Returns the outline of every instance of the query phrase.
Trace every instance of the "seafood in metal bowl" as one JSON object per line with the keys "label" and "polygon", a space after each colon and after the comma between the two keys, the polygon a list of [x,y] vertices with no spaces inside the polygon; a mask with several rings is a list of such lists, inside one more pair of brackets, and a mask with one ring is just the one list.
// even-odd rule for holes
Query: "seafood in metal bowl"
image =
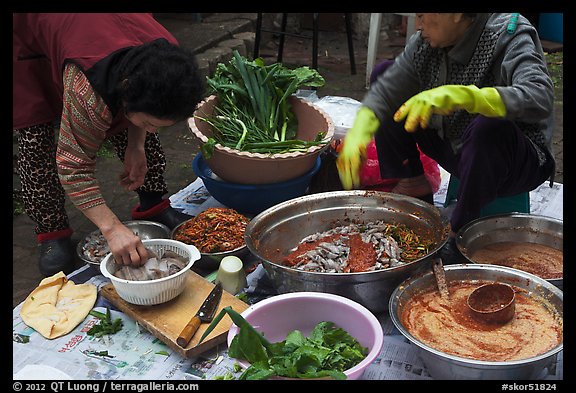
{"label": "seafood in metal bowl", "polygon": [[81,249],[82,255],[86,258],[95,263],[99,263],[103,257],[104,257],[111,251],[106,240],[102,234],[98,231],[90,234],[86,237]]}
{"label": "seafood in metal bowl", "polygon": [[188,263],[187,259],[170,250],[163,250],[161,255],[159,255],[150,248],[146,247],[150,257],[142,266],[136,267],[123,265],[119,265],[115,263],[116,269],[112,274],[117,278],[135,281],[153,280],[169,276],[174,274],[185,268]]}
{"label": "seafood in metal bowl", "polygon": [[[245,240],[248,248],[252,255],[261,261],[273,286],[280,294],[292,292],[305,291],[332,293],[346,297],[359,303],[374,313],[384,312],[387,308],[389,296],[398,284],[408,277],[424,269],[429,269],[435,254],[446,242],[448,235],[448,224],[435,207],[418,199],[402,195],[375,191],[353,190],[316,193],[293,199],[274,206],[253,217],[246,229]],[[368,271],[331,273],[300,270],[283,264],[283,260],[304,237],[317,233],[327,231],[342,225],[370,223],[379,221],[407,226],[422,238],[428,239],[432,244],[427,253],[409,262],[383,269]]]}
{"label": "seafood in metal bowl", "polygon": [[344,273],[379,270],[400,265],[426,255],[435,243],[421,237],[404,225],[389,223],[381,220],[361,224],[355,223],[339,226],[324,232],[318,232],[305,237],[295,249],[283,260],[285,265],[304,271],[336,273]]}
{"label": "seafood in metal bowl", "polygon": [[[95,230],[87,235],[84,239],[78,242],[76,250],[78,257],[83,261],[89,264],[96,265],[100,265],[101,261],[111,252],[107,242],[100,230]],[[170,229],[165,225],[157,222],[145,220],[135,220],[131,221],[124,221],[123,224],[134,232],[141,240],[156,239],[165,239],[170,237]]]}

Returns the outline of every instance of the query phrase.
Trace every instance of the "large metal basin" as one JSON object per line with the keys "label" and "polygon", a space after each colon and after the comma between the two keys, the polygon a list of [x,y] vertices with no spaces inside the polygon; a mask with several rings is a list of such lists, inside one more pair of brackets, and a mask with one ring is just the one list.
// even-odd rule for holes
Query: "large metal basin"
{"label": "large metal basin", "polygon": [[[465,258],[471,262],[476,263],[471,256],[476,251],[490,244],[504,241],[534,243],[539,244],[563,251],[563,221],[552,217],[521,213],[509,213],[483,217],[469,223],[458,232],[456,239],[456,245]],[[546,280],[563,290],[563,278]]]}
{"label": "large metal basin", "polygon": [[[290,200],[267,209],[252,219],[245,231],[245,241],[251,253],[261,260],[268,276],[274,284],[279,293],[285,293],[301,291],[311,291],[331,293],[343,296],[360,303],[375,314],[387,310],[389,297],[399,283],[422,269],[429,269],[432,257],[447,241],[447,224],[435,207],[418,199],[392,193],[369,191],[335,191],[308,195]],[[319,273],[302,271],[282,265],[281,261],[305,236],[354,222],[366,222],[384,220],[393,223],[403,223],[421,236],[426,236],[436,244],[427,256],[403,265],[383,270],[353,273]]]}
{"label": "large metal basin", "polygon": [[[404,328],[400,320],[405,304],[415,295],[438,287],[433,272],[429,272],[424,274],[412,277],[401,283],[395,290],[390,299],[390,316],[395,326],[406,338],[419,347],[421,356],[431,376],[436,379],[514,380],[523,379],[535,379],[540,377],[545,368],[553,362],[557,353],[563,349],[563,342],[554,348],[540,355],[526,359],[506,362],[483,361],[459,357],[439,351],[421,342]],[[563,292],[547,281],[529,273],[520,270],[497,265],[483,264],[456,264],[445,266],[446,276],[447,281],[471,280],[496,281],[510,284],[527,290],[530,295],[542,300],[552,310],[563,319]]]}

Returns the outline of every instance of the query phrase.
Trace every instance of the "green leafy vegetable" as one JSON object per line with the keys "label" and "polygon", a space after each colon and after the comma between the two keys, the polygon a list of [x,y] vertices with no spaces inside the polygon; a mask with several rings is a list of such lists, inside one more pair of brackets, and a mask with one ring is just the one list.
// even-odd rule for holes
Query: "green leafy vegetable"
{"label": "green leafy vegetable", "polygon": [[112,322],[111,317],[110,309],[108,307],[106,310],[106,314],[93,310],[88,313],[100,319],[100,323],[91,327],[87,334],[93,336],[97,338],[105,335],[109,335],[114,334],[121,330],[123,325],[121,318],[117,318]]}
{"label": "green leafy vegetable", "polygon": [[203,117],[199,115],[195,116],[209,124],[214,128],[213,136],[201,148],[202,153],[208,160],[211,156],[216,143],[238,150],[271,154],[306,150],[310,147],[326,143],[323,139],[326,130],[319,130],[318,137],[311,141],[297,140],[297,117],[293,114],[288,98],[303,86],[316,87],[324,86],[325,81],[318,71],[305,66],[292,70],[279,63],[266,66],[261,58],[250,61],[234,50],[233,58],[227,63],[219,63],[213,77],[207,79],[210,94],[214,94],[219,98],[212,115]]}
{"label": "green leafy vegetable", "polygon": [[248,303],[249,299],[248,300],[248,296],[245,291],[240,293],[235,296],[240,300],[246,303]]}
{"label": "green leafy vegetable", "polygon": [[217,376],[214,377],[214,380],[234,380],[236,379],[234,375],[230,372],[227,372],[227,373],[223,375]]}
{"label": "green leafy vegetable", "polygon": [[299,330],[291,331],[282,342],[270,343],[261,333],[256,330],[238,313],[229,306],[223,309],[214,319],[201,338],[200,343],[212,331],[226,313],[240,329],[238,334],[234,337],[230,345],[228,353],[230,357],[250,362],[250,367],[243,372],[239,379],[267,379],[273,376],[279,376],[293,378],[321,378],[346,379],[344,371],[356,365],[366,357],[368,349],[360,345],[357,340],[344,330],[332,322],[324,321],[317,324],[314,328],[309,337],[305,337]]}

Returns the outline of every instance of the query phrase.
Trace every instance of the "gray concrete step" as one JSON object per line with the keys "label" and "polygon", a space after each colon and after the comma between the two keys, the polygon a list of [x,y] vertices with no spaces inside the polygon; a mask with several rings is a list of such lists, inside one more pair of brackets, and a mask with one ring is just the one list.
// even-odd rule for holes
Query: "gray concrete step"
{"label": "gray concrete step", "polygon": [[253,50],[257,13],[219,13],[209,15],[199,20],[191,14],[160,14],[154,16],[164,27],[172,33],[179,42],[181,46],[196,54],[199,68],[203,76],[211,76],[218,63],[226,62],[232,58],[233,51],[237,50],[242,56],[251,57]]}

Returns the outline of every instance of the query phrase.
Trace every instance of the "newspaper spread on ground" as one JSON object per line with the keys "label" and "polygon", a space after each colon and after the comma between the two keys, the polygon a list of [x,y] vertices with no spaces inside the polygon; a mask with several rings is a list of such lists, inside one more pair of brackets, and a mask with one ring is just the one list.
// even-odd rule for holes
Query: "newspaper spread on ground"
{"label": "newspaper spread on ground", "polygon": [[198,178],[183,189],[174,194],[169,197],[171,206],[172,207],[179,210],[188,215],[195,216],[199,213],[211,207],[226,207],[211,196],[205,187],[201,178]]}
{"label": "newspaper spread on ground", "polygon": [[[89,329],[98,319],[90,315],[70,333],[57,339],[48,340],[24,324],[19,314],[22,304],[13,309],[13,374],[18,374],[28,365],[48,365],[56,368],[75,380],[167,380],[238,379],[243,371],[237,360],[229,357],[225,343],[192,359],[188,359],[173,351],[161,341],[124,314],[118,311],[104,297],[99,297],[95,309],[103,313],[110,307],[112,319],[121,318],[123,322],[123,329],[114,335],[96,339],[86,334]],[[395,327],[386,312],[378,316],[385,336],[382,351],[375,361],[367,368],[361,379],[372,380],[427,380],[432,379],[419,355],[420,349],[404,337]],[[276,293],[261,264],[247,277],[248,283],[245,293],[253,303]],[[538,380],[563,380],[563,353],[561,350]],[[103,276],[97,275],[83,281],[82,276],[95,274],[87,265],[68,276],[76,282],[88,282],[100,287],[110,281]]]}
{"label": "newspaper spread on ground", "polygon": [[[113,317],[123,318],[124,326],[121,332],[108,338],[94,339],[86,334],[88,327],[95,323],[95,317],[90,316],[69,334],[54,340],[47,340],[23,323],[19,315],[22,304],[13,309],[13,373],[17,374],[27,365],[51,365],[75,379],[107,380],[126,379],[162,380],[205,379],[237,379],[241,373],[237,360],[227,357],[227,346],[218,347],[194,359],[185,359],[122,313],[114,309],[106,300],[100,297],[96,306],[101,311],[108,307],[112,309]],[[374,380],[425,380],[431,378],[420,358],[418,347],[411,343],[398,332],[387,315],[380,315],[380,319],[386,336],[381,354],[367,369],[362,378]],[[550,187],[547,182],[530,193],[531,213],[563,219],[563,185],[558,183]],[[212,206],[222,206],[207,193],[201,179],[197,180],[170,198],[173,206],[194,215]],[[267,287],[264,269],[260,264],[248,277],[247,290],[253,303],[274,294],[274,288]],[[538,380],[563,380],[563,351],[560,351]],[[442,183],[435,197],[435,205],[448,217],[451,206],[443,207],[448,177],[441,169]],[[109,281],[104,276],[97,275],[78,282],[88,281],[99,287]],[[95,273],[87,265],[70,275],[74,277]]]}
{"label": "newspaper spread on ground", "polygon": [[[98,322],[98,318],[90,315],[70,333],[56,339],[48,340],[24,324],[19,314],[22,304],[13,309],[13,373],[15,374],[25,366],[31,364],[53,366],[74,379],[83,380],[106,380],[129,379],[162,380],[184,379],[183,368],[188,367],[191,361],[172,351],[168,346],[141,327],[133,320],[115,309],[100,295],[94,310],[106,313],[106,307],[111,308],[111,319],[122,318],[123,328],[114,335],[106,335],[100,338],[87,335],[88,329]],[[109,281],[103,276],[98,275],[86,281],[100,287]]]}

